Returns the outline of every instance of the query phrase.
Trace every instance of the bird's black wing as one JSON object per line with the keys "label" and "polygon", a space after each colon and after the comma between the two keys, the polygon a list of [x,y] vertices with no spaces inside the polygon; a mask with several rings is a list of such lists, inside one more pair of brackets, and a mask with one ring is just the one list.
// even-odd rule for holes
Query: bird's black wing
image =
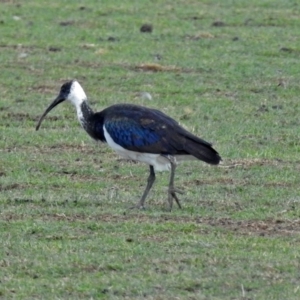
{"label": "bird's black wing", "polygon": [[132,105],[116,105],[108,108],[104,113],[105,115],[103,123],[107,132],[115,143],[128,150],[144,153],[148,153],[168,155],[192,155],[209,163],[215,164],[219,162],[220,158],[217,152],[211,146],[211,144],[197,137],[183,128],[174,120],[160,111],[140,106]]}
{"label": "bird's black wing", "polygon": [[171,128],[178,126],[176,121],[165,115],[159,111],[138,106],[124,106],[122,107],[114,107],[106,116],[104,122],[105,129],[114,141],[115,143],[128,150],[139,152],[163,154],[171,154],[172,150],[167,140]]}

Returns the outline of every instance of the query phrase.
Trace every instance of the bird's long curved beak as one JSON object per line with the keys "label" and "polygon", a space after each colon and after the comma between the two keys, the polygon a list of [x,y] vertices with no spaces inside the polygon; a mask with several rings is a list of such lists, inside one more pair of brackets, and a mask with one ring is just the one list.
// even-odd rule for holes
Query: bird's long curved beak
{"label": "bird's long curved beak", "polygon": [[58,95],[58,96],[50,105],[45,111],[41,117],[40,118],[38,123],[36,127],[36,131],[37,130],[39,129],[42,122],[46,115],[56,106],[60,103],[64,101],[65,100],[67,100],[62,95]]}

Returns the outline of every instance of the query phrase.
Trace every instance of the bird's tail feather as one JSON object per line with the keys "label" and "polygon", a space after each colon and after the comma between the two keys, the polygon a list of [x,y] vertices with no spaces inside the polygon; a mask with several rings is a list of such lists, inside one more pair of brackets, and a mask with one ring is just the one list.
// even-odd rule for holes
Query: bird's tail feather
{"label": "bird's tail feather", "polygon": [[218,152],[208,143],[199,139],[199,141],[192,140],[188,140],[188,141],[185,145],[184,150],[191,155],[192,155],[201,160],[209,164],[218,165],[221,160],[221,158]]}

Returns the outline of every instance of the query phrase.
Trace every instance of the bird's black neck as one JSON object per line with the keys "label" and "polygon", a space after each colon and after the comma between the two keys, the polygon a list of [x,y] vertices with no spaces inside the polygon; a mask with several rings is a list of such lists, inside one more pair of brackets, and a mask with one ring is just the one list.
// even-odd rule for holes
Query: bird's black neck
{"label": "bird's black neck", "polygon": [[82,114],[84,119],[87,119],[94,114],[93,110],[90,107],[87,102],[88,101],[83,101],[85,102],[82,102],[81,106],[80,104]]}
{"label": "bird's black neck", "polygon": [[103,129],[103,117],[102,113],[96,113],[96,115],[85,100],[80,106],[80,109],[79,120],[82,126],[85,130],[93,139],[98,140],[105,142],[105,139]]}

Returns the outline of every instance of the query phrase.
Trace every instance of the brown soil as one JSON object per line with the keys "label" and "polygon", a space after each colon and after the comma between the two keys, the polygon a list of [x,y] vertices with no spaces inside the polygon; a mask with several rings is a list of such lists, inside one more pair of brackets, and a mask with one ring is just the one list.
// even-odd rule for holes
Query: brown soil
{"label": "brown soil", "polygon": [[[157,217],[150,216],[142,213],[132,213],[120,215],[102,214],[89,215],[83,214],[79,214],[67,215],[63,213],[59,214],[47,213],[39,216],[46,222],[55,220],[69,222],[87,222],[92,221],[112,223],[136,222],[137,223],[149,223],[156,224],[170,222],[186,224],[194,224],[198,225],[194,230],[200,234],[207,234],[212,232],[216,228],[226,231],[230,231],[236,234],[241,235],[268,237],[275,236],[289,236],[297,234],[300,234],[300,219],[294,220],[290,220],[277,218],[262,220],[235,220],[228,218],[198,217],[182,217],[170,215],[165,215]],[[12,214],[0,215],[0,219],[7,221],[13,221],[27,218],[27,215],[17,214],[10,213]]]}

